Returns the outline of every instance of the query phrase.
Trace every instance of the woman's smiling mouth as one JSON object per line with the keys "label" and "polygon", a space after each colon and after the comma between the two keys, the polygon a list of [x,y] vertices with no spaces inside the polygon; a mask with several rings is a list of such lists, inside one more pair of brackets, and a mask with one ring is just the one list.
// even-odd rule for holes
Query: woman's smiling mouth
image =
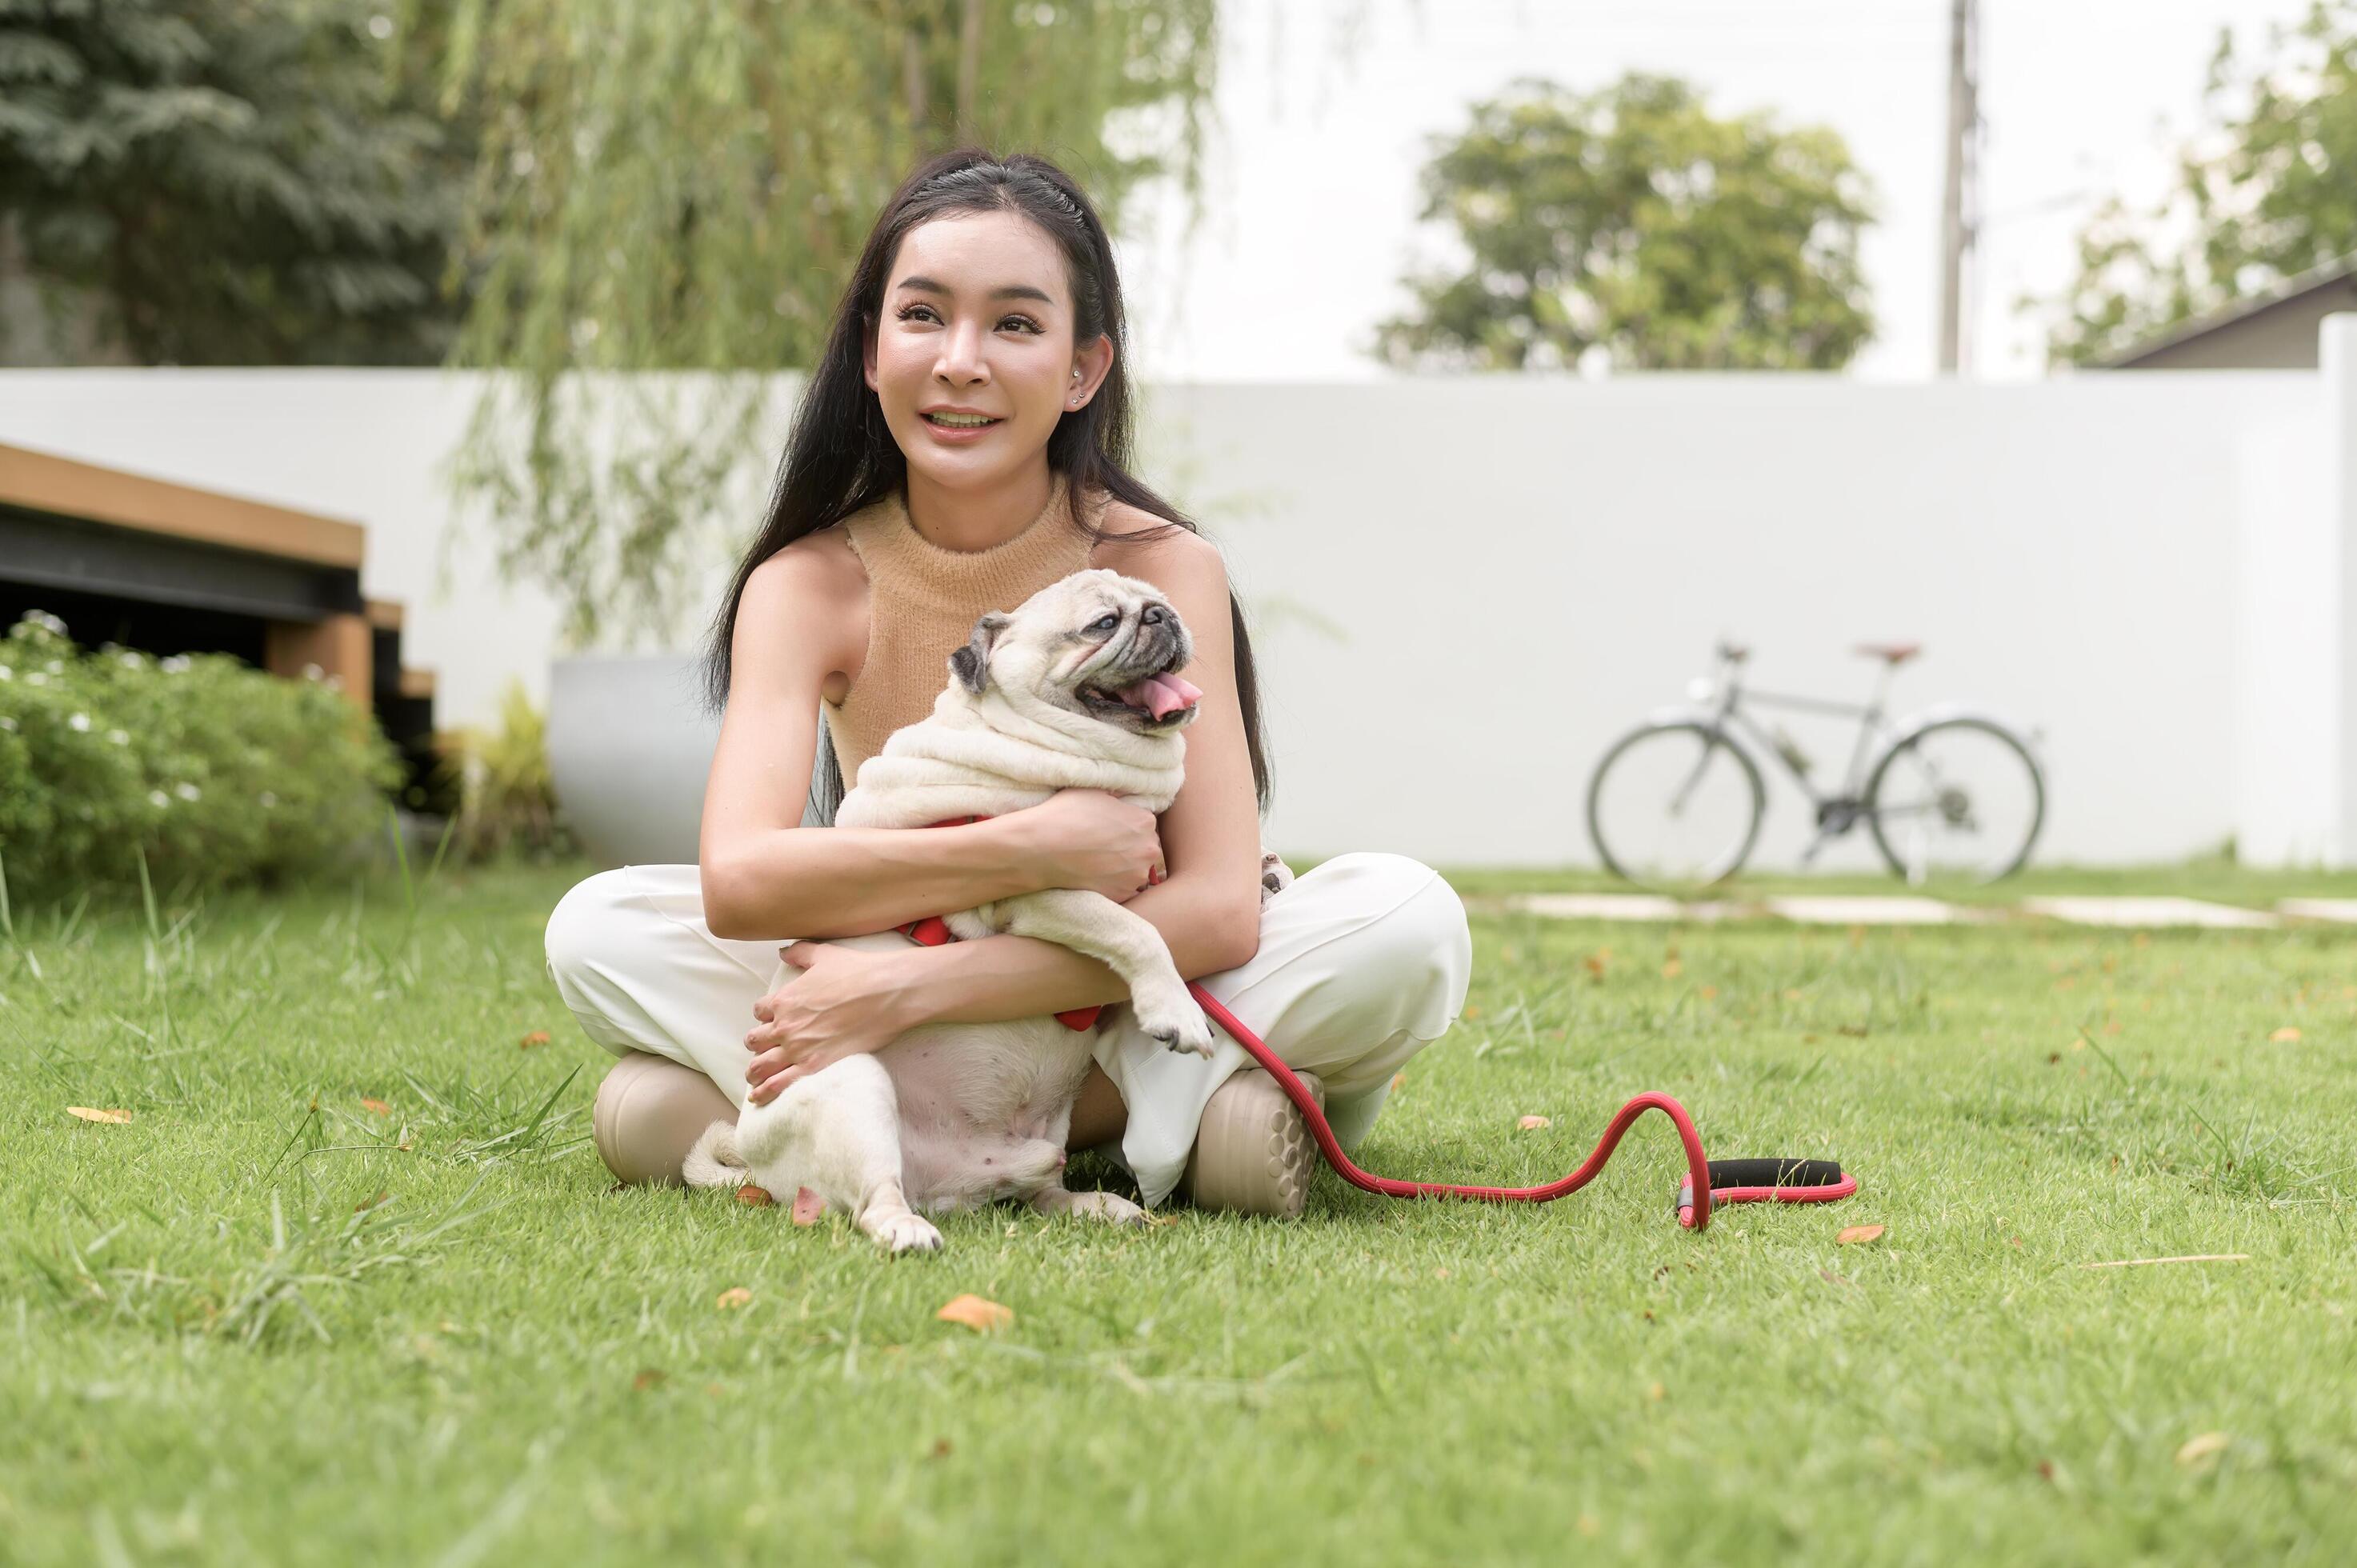
{"label": "woman's smiling mouth", "polygon": [[948,430],[969,430],[983,429],[1002,422],[999,418],[981,414],[945,411],[930,411],[920,413],[920,417],[934,427]]}

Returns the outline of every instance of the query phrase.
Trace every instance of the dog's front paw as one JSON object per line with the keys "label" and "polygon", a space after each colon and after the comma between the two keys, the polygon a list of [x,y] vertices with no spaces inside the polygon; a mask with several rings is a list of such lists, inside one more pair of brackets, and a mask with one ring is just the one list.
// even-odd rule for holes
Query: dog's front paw
{"label": "dog's front paw", "polygon": [[1191,1052],[1207,1058],[1213,1054],[1215,1042],[1212,1028],[1202,1010],[1183,994],[1178,1001],[1168,1004],[1137,1009],[1136,1020],[1141,1029],[1169,1050]]}
{"label": "dog's front paw", "polygon": [[897,1256],[904,1253],[939,1251],[943,1246],[943,1237],[931,1222],[913,1213],[906,1213],[879,1220],[870,1232],[888,1254]]}

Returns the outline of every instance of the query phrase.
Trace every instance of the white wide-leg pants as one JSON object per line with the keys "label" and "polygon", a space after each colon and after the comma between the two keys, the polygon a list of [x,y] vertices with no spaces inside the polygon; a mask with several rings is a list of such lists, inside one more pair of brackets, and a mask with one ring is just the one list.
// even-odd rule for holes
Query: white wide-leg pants
{"label": "white wide-leg pants", "polygon": [[[1264,905],[1259,950],[1246,964],[1198,980],[1288,1065],[1323,1079],[1329,1122],[1347,1149],[1371,1127],[1402,1062],[1447,1031],[1463,1007],[1470,977],[1470,941],[1464,905],[1434,870],[1396,854],[1351,853],[1319,863]],[[697,866],[648,864],[602,872],[575,886],[550,915],[545,936],[549,970],[562,996],[591,1038],[619,1055],[636,1050],[666,1057],[701,1070],[741,1108],[747,1094],[745,1033],[755,1025],[752,1005],[793,975],[777,953],[789,941],[716,939],[704,922]],[[1212,1090],[1252,1058],[1215,1024],[1213,1058],[1172,1052],[1136,1030],[1125,1004],[1103,1014],[1093,1053],[1128,1108],[1121,1155],[1149,1206],[1159,1204],[1178,1184]],[[875,949],[914,945],[910,939],[893,931],[833,940]]]}

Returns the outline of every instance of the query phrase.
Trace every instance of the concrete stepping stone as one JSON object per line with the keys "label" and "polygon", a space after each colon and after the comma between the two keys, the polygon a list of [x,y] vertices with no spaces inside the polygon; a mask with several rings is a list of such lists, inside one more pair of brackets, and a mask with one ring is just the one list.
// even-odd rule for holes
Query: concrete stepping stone
{"label": "concrete stepping stone", "polygon": [[2273,913],[2176,897],[2048,897],[2025,898],[2020,906],[2026,912],[2045,915],[2073,923],[2117,927],[2193,926],[2217,928],[2275,928],[2281,922]]}
{"label": "concrete stepping stone", "polygon": [[2324,899],[2294,898],[2280,900],[2276,907],[2278,913],[2298,918],[2342,923],[2357,923],[2357,899]]}
{"label": "concrete stepping stone", "polygon": [[1802,923],[1836,925],[1899,925],[1943,924],[1988,918],[1987,911],[1960,908],[1937,900],[1916,896],[1777,897],[1765,901],[1768,908],[1777,915]]}

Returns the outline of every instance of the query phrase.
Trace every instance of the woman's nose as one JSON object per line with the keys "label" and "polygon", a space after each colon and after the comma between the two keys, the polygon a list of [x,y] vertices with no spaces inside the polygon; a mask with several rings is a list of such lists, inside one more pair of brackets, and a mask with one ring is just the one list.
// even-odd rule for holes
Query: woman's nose
{"label": "woman's nose", "polygon": [[978,326],[961,323],[945,335],[938,370],[941,374],[957,381],[971,381],[986,371],[981,350],[982,335]]}

